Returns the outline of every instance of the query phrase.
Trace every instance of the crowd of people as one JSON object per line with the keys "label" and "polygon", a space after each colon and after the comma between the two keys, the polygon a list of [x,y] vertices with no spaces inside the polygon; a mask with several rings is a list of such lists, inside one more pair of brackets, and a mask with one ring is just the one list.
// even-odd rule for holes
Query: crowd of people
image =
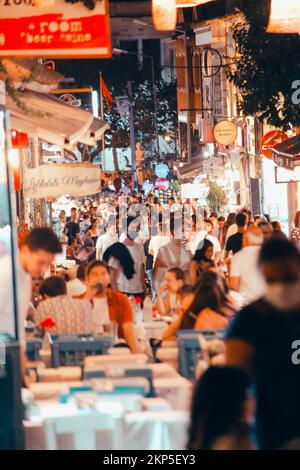
{"label": "crowd of people", "polygon": [[[180,201],[171,200],[167,208],[161,207],[158,200],[151,195],[145,199],[134,193],[127,199],[108,201],[104,198],[96,205],[87,200],[81,208],[73,207],[69,216],[60,212],[58,236],[49,228],[35,228],[22,240],[19,253],[18,282],[22,285],[19,326],[19,336],[24,346],[24,334],[22,326],[27,315],[30,298],[30,277],[47,273],[63,242],[68,245],[67,257],[77,263],[76,274],[68,277],[54,276],[46,277],[40,287],[40,299],[29,319],[39,325],[50,316],[53,321],[53,331],[60,334],[102,334],[111,331],[128,346],[132,352],[140,352],[140,346],[134,325],[134,303],[137,298],[143,304],[146,297],[151,300],[157,314],[167,319],[169,324],[163,335],[163,342],[173,341],[178,330],[226,330],[226,338],[219,365],[212,366],[202,374],[195,384],[188,449],[251,449],[256,445],[262,448],[281,448],[300,436],[300,407],[298,397],[300,378],[294,349],[300,348],[300,259],[295,232],[291,242],[281,229],[279,222],[270,222],[266,216],[254,216],[246,209],[224,216],[198,208],[193,201],[184,206]],[[1,330],[12,332],[11,319],[1,318]],[[256,443],[252,440],[251,425],[254,414],[256,415]],[[249,392],[251,383],[255,385],[255,394]]]}

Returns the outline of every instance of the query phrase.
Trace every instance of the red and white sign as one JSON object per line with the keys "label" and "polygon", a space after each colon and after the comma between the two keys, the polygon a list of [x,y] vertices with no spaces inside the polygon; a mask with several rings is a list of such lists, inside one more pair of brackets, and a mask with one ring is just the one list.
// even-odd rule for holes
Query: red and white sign
{"label": "red and white sign", "polygon": [[168,180],[164,178],[157,178],[155,183],[155,187],[156,189],[165,191],[169,189],[169,185],[170,185]]}
{"label": "red and white sign", "polygon": [[63,0],[55,0],[51,6],[40,8],[34,7],[34,0],[1,0],[0,35],[0,57],[42,57],[59,58],[111,57],[111,44],[109,24],[108,0],[97,0],[94,10],[89,10],[80,2],[75,4],[67,3]]}
{"label": "red and white sign", "polygon": [[263,155],[268,159],[272,159],[272,149],[276,146],[288,139],[288,138],[287,134],[280,130],[274,130],[269,132],[263,136],[260,142],[260,150]]}

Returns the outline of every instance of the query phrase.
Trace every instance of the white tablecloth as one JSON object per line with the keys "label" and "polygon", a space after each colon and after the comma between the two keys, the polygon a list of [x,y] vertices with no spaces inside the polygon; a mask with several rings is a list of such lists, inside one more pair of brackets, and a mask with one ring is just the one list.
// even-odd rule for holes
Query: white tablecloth
{"label": "white tablecloth", "polygon": [[[99,450],[111,450],[111,442],[117,442],[117,449],[138,450],[181,450],[185,448],[187,437],[187,428],[189,421],[189,413],[181,411],[143,411],[126,413],[122,416],[115,402],[102,408],[106,413],[109,409],[114,417],[115,423],[114,432],[117,434],[112,437],[111,432],[102,432],[96,441],[96,448]],[[55,404],[46,403],[39,403],[40,417],[35,419],[35,421],[28,420],[24,422],[26,449],[31,450],[42,450],[46,449],[46,443],[43,425],[43,420],[50,418],[55,422],[55,418],[67,416],[78,416],[82,415],[84,420],[88,419],[88,412],[77,410],[76,406],[72,404],[63,405],[59,404]],[[57,441],[57,445],[59,449],[73,449],[73,436],[68,434],[60,437]],[[80,432],[80,424],[78,429],[73,432]]]}

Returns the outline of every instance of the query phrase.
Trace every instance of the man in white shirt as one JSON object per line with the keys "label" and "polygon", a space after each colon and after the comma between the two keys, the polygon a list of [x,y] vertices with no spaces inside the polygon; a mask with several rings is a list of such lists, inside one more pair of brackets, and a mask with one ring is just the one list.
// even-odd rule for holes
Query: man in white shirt
{"label": "man in white shirt", "polygon": [[103,255],[107,249],[115,243],[117,243],[119,240],[116,229],[116,223],[115,218],[114,216],[110,216],[107,223],[106,233],[102,235],[99,236],[97,241],[96,244],[96,258],[97,260],[101,260],[103,259]]}
{"label": "man in white shirt", "polygon": [[263,240],[262,230],[255,226],[250,226],[243,236],[243,248],[233,256],[231,264],[229,283],[229,287],[242,295],[247,304],[252,302],[264,295],[266,287],[264,279],[258,267],[258,260],[261,247]]}
{"label": "man in white shirt", "polygon": [[[31,280],[32,277],[39,277],[48,271],[57,253],[62,253],[61,245],[57,237],[51,229],[44,227],[33,229],[24,240],[20,249],[18,258],[16,262],[17,266],[16,275],[17,280],[18,308],[18,334],[21,347],[25,350],[25,322],[31,298],[32,289]],[[12,280],[11,261],[10,255],[7,255],[0,259],[1,281],[0,310],[0,331],[8,333],[15,338],[15,324],[13,312]]]}

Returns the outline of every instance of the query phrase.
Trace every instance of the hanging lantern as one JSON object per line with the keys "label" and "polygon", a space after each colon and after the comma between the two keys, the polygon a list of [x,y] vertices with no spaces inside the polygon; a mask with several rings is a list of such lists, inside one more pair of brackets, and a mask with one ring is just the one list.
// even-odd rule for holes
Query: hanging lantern
{"label": "hanging lantern", "polygon": [[9,152],[9,156],[8,160],[13,174],[14,183],[14,187],[15,191],[20,191],[21,187],[20,170],[20,164],[18,150],[16,149],[10,149]]}
{"label": "hanging lantern", "polygon": [[177,17],[176,4],[176,0],[152,0],[152,14],[154,25],[157,30],[164,31],[173,31],[176,27]]}
{"label": "hanging lantern", "polygon": [[300,4],[299,0],[272,0],[270,17],[267,29],[267,32],[272,33],[289,34],[296,33],[300,34]]}
{"label": "hanging lantern", "polygon": [[11,131],[11,144],[13,149],[28,147],[29,145],[29,141],[28,136],[27,134],[23,132],[19,132],[13,129]]}
{"label": "hanging lantern", "polygon": [[177,8],[182,8],[199,6],[210,2],[213,0],[176,0],[176,4]]}

